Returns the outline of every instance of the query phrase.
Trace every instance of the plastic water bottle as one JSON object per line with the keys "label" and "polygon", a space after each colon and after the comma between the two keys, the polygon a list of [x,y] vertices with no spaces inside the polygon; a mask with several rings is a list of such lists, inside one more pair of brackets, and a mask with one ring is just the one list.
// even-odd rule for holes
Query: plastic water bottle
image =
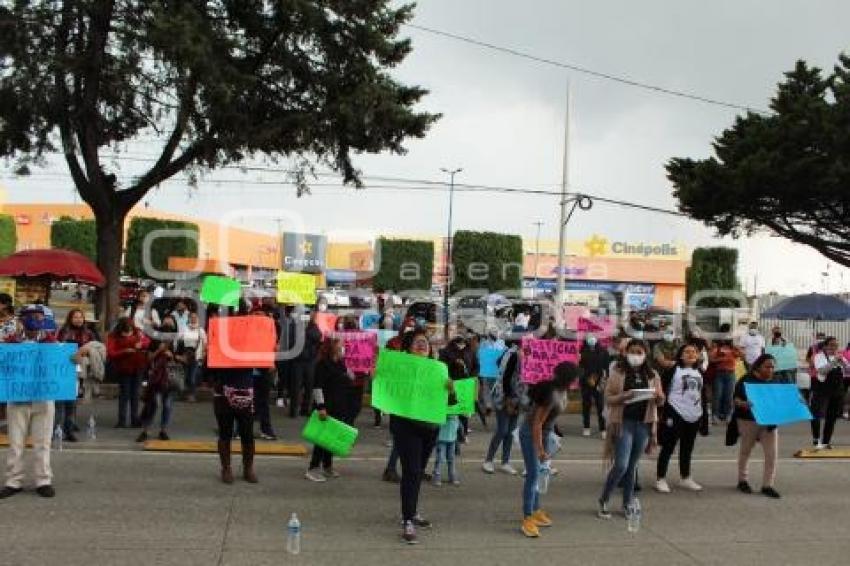
{"label": "plastic water bottle", "polygon": [[293,512],[287,526],[287,552],[290,554],[296,555],[300,554],[301,544],[301,524],[296,513]]}
{"label": "plastic water bottle", "polygon": [[640,530],[641,516],[642,512],[639,500],[636,497],[629,505],[626,512],[627,514],[627,529],[629,533],[636,533]]}
{"label": "plastic water bottle", "polygon": [[549,483],[551,475],[551,461],[547,460],[547,461],[540,465],[537,483],[537,492],[541,494],[546,494],[548,491]]}
{"label": "plastic water bottle", "polygon": [[57,424],[54,430],[53,437],[53,444],[56,449],[62,452],[63,448],[63,440],[64,434],[61,425]]}
{"label": "plastic water bottle", "polygon": [[87,435],[88,439],[93,440],[97,439],[96,422],[95,418],[92,413],[88,420]]}

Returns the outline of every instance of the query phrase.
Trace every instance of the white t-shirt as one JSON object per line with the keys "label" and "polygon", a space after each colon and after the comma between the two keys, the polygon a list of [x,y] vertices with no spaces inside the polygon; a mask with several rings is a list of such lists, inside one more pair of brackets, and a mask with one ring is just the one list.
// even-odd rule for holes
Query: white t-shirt
{"label": "white t-shirt", "polygon": [[677,367],[671,383],[667,401],[685,421],[692,423],[696,422],[703,416],[701,394],[703,384],[703,379],[700,373],[695,369]]}
{"label": "white t-shirt", "polygon": [[740,345],[744,352],[745,361],[749,364],[752,364],[762,354],[765,347],[765,340],[763,336],[759,334],[754,335],[746,334],[740,339]]}

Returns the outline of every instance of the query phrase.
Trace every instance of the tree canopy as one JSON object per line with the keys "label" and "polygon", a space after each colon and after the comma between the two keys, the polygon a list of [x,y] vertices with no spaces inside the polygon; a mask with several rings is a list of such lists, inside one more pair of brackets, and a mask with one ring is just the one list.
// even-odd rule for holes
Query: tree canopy
{"label": "tree canopy", "polygon": [[517,235],[502,234],[490,232],[457,231],[452,240],[452,261],[454,268],[454,279],[452,286],[455,292],[462,290],[484,290],[492,292],[518,291],[522,288],[523,258],[522,238]]}
{"label": "tree canopy", "polygon": [[[412,17],[413,6],[384,0],[77,0],[0,2],[0,156],[18,158],[22,171],[51,152],[61,152],[80,196],[95,212],[98,237],[98,263],[108,278],[107,295],[117,310],[117,288],[125,218],[128,211],[154,187],[178,173],[214,168],[255,156],[291,159],[300,195],[311,170],[318,163],[339,171],[347,184],[360,182],[351,155],[360,152],[405,152],[402,143],[408,137],[422,137],[438,116],[414,109],[426,90],[396,81],[387,70],[401,63],[411,50],[410,40],[398,37],[402,24]],[[110,156],[140,138],[159,152],[146,171],[124,182]]]}
{"label": "tree canopy", "polygon": [[810,246],[834,262],[850,267],[850,102],[850,56],[841,55],[831,74],[800,61],[779,85],[768,115],[749,113],[736,119],[734,125],[717,137],[713,145],[715,155],[707,159],[673,158],[666,166],[681,211],[715,228],[719,235],[738,235],[764,231]]}

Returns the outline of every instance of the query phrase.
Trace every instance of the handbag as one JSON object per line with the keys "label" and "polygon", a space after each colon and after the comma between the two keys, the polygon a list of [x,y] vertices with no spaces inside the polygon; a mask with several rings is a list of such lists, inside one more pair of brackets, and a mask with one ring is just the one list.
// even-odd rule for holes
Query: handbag
{"label": "handbag", "polygon": [[175,392],[180,393],[184,391],[186,385],[185,380],[186,371],[183,365],[178,362],[173,362],[169,361],[166,366],[167,380],[168,389]]}

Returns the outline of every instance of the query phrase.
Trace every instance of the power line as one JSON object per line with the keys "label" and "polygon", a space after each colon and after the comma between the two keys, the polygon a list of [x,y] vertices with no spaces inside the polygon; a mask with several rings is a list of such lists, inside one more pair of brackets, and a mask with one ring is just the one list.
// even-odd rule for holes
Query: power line
{"label": "power line", "polygon": [[[365,184],[364,190],[432,192],[444,192],[448,190],[446,183],[442,181],[407,179],[395,177],[372,177],[364,176],[363,179],[386,180],[393,179],[397,182],[410,183],[410,185]],[[471,193],[514,194],[554,197],[561,197],[562,193],[558,191],[512,187],[503,187],[490,185],[456,184],[455,191]],[[684,218],[689,218],[686,214],[673,210],[605,197],[582,191],[575,191],[576,196],[583,196],[605,204]],[[272,186],[294,186],[295,182],[283,180],[207,179],[199,182],[210,184],[265,187]],[[355,189],[341,183],[310,183],[309,188],[330,189],[343,189],[352,194]],[[28,176],[35,177],[59,179],[67,179],[67,177],[59,174],[41,173]],[[220,194],[224,192],[235,195],[247,192],[260,192],[242,189],[235,191],[210,190]],[[177,183],[186,184],[182,180],[173,178],[160,183],[164,185]],[[5,177],[11,179],[15,177]]]}
{"label": "power line", "polygon": [[767,111],[740,104],[651,84],[626,77],[595,70],[583,66],[534,55],[525,51],[492,43],[461,35],[407,22],[406,26],[415,29],[428,33],[511,55],[517,57],[583,74],[597,78],[611,81],[633,87],[722,107],[760,114],[767,114]]}

